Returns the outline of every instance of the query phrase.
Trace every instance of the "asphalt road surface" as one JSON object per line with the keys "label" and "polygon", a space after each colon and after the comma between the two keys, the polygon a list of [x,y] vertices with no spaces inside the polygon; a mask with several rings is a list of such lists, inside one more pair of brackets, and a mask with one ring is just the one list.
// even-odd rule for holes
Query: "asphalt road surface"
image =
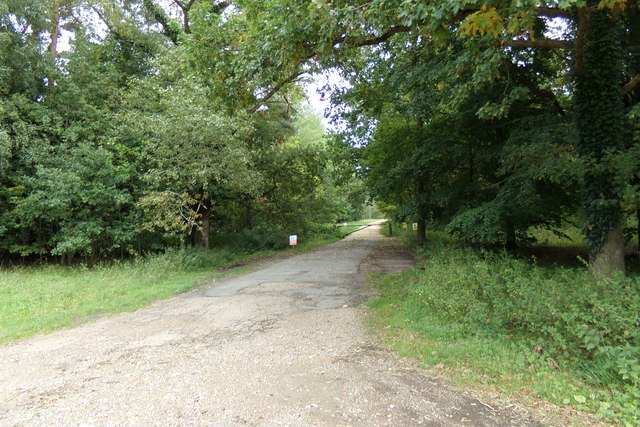
{"label": "asphalt road surface", "polygon": [[254,425],[403,426],[426,425],[538,425],[530,415],[471,392],[453,388],[416,365],[381,347],[373,334],[362,327],[367,311],[360,305],[371,295],[364,278],[371,271],[388,272],[410,267],[413,259],[380,236],[377,224],[353,234],[342,241],[314,251],[262,265],[254,272],[235,278],[214,282],[132,313],[121,314],[84,325],[0,346],[0,425],[204,425],[219,426]]}

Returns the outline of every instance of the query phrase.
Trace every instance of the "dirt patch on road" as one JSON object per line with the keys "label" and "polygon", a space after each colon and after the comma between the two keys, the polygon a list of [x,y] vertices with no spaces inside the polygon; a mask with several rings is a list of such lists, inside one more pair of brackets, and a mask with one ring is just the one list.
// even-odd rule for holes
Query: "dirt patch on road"
{"label": "dirt patch on road", "polygon": [[387,274],[395,272],[403,271],[415,265],[416,261],[415,257],[394,239],[384,239],[374,248],[369,256],[365,258],[360,267],[361,271],[365,274],[374,273]]}

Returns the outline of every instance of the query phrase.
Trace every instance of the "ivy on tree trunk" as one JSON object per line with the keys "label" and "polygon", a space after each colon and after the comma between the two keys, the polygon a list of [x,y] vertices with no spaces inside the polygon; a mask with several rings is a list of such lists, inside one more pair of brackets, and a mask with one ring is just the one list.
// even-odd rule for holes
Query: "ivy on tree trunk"
{"label": "ivy on tree trunk", "polygon": [[613,18],[609,10],[593,8],[588,18],[587,41],[584,47],[584,67],[577,73],[576,106],[579,151],[585,166],[583,181],[583,203],[586,241],[590,249],[590,262],[598,272],[607,274],[616,271],[624,271],[621,198],[622,189],[615,178],[616,170],[609,162],[612,155],[624,147],[624,107],[620,90],[620,81],[622,73],[622,31]]}

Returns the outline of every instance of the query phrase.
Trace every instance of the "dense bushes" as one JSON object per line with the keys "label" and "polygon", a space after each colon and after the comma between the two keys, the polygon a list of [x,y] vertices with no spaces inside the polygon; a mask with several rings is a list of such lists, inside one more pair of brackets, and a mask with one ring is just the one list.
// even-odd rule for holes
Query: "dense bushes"
{"label": "dense bushes", "polygon": [[263,226],[259,226],[252,229],[243,229],[233,233],[218,233],[214,239],[214,245],[219,246],[228,247],[240,252],[253,252],[261,250],[284,249],[288,244],[288,234],[280,228]]}
{"label": "dense bushes", "polygon": [[632,423],[639,422],[640,390],[640,277],[594,278],[587,269],[538,266],[528,260],[518,259],[504,253],[492,253],[438,243],[428,251],[426,267],[405,273],[400,281],[406,295],[401,297],[402,306],[399,310],[412,328],[418,331],[425,322],[442,325],[449,335],[444,339],[451,340],[479,337],[506,339],[524,355],[528,368],[534,370],[540,367],[569,371],[579,377],[581,381],[599,391],[589,396],[569,395],[570,401],[598,411],[603,415]]}
{"label": "dense bushes", "polygon": [[311,222],[300,228],[294,227],[290,227],[286,230],[284,226],[273,226],[261,225],[257,226],[252,229],[242,229],[236,232],[222,232],[215,235],[213,242],[216,247],[227,248],[237,252],[248,253],[265,250],[277,250],[286,248],[289,244],[289,236],[293,234],[298,235],[299,241],[306,241],[316,239],[328,240],[340,238],[341,236],[336,227],[332,225]]}

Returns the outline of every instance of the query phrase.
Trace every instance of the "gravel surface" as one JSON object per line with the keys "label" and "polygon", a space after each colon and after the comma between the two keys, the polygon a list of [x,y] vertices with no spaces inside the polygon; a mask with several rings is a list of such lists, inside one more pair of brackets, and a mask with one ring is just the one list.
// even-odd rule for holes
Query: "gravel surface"
{"label": "gravel surface", "polygon": [[255,425],[405,426],[422,425],[538,425],[529,415],[449,386],[411,363],[382,348],[362,326],[365,311],[359,306],[369,295],[363,278],[370,271],[390,272],[411,266],[411,256],[382,244],[377,225],[355,233],[344,240],[321,249],[261,266],[258,270],[241,277],[214,282],[140,310],[103,319],[84,325],[0,346],[0,425],[209,425],[216,426]]}

